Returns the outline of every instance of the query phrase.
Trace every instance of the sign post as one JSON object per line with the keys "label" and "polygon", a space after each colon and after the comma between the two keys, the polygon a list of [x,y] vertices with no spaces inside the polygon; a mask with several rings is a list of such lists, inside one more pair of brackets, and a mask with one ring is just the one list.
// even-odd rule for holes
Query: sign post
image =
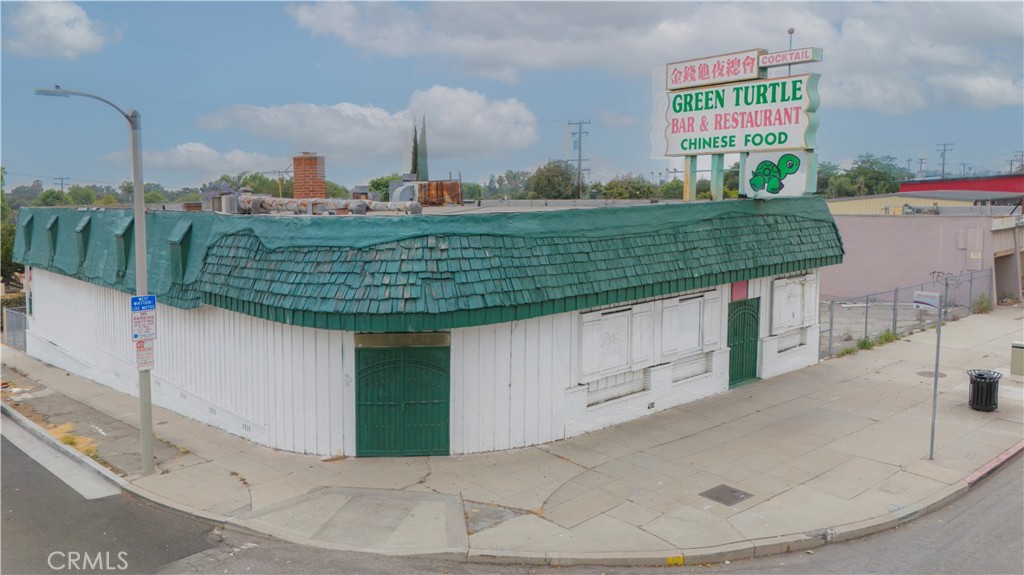
{"label": "sign post", "polygon": [[[151,376],[150,372],[154,366],[154,341],[156,337],[156,295],[138,295],[131,298],[132,339],[136,349],[136,362],[139,375],[139,392],[141,408],[140,418],[141,444],[143,474],[147,475],[153,473],[152,430]],[[145,285],[145,279],[137,280],[137,284]],[[146,276],[143,271],[142,279]]]}
{"label": "sign post", "polygon": [[934,459],[934,449],[937,408],[938,382],[940,358],[941,327],[943,322],[943,299],[939,293],[932,292],[914,291],[914,308],[919,309],[934,309],[939,312],[936,324],[936,342],[935,365],[933,376],[933,399],[929,456],[930,461]]}

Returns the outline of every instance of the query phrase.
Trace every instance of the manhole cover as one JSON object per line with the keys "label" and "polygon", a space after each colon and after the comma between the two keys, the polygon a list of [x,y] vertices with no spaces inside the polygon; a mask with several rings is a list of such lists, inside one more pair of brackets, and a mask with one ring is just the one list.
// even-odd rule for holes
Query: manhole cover
{"label": "manhole cover", "polygon": [[[937,372],[932,371],[920,371],[915,373],[920,376],[923,377],[935,377]],[[942,372],[938,372],[937,375],[939,378],[946,377],[946,374]]]}
{"label": "manhole cover", "polygon": [[751,494],[730,486],[722,484],[699,494],[707,498],[727,506],[731,507],[740,502],[753,496]]}

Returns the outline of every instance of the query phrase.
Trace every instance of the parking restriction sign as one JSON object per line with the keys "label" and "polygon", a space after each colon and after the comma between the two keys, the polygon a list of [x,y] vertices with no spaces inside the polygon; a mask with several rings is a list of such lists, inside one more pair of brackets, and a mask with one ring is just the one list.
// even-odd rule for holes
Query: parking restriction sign
{"label": "parking restriction sign", "polygon": [[137,342],[142,341],[156,340],[156,300],[154,295],[145,295],[143,296],[133,296],[131,299],[132,340]]}

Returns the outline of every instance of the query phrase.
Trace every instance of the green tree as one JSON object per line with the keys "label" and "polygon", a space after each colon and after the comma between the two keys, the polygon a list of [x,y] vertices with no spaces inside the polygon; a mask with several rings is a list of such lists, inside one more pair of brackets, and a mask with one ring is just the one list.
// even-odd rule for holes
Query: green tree
{"label": "green tree", "polygon": [[96,202],[97,194],[93,188],[76,185],[72,185],[67,192],[67,200],[70,205],[83,206],[91,205]]}
{"label": "green tree", "polygon": [[657,195],[659,198],[670,199],[683,199],[684,185],[683,180],[678,179],[674,179],[664,183],[658,188]]}
{"label": "green tree", "polygon": [[483,198],[484,188],[481,184],[472,182],[463,182],[461,187],[462,193],[462,197],[464,201],[474,200]]}
{"label": "green tree", "polygon": [[350,190],[347,188],[334,182],[328,180],[325,181],[326,197],[331,198],[336,198],[347,199],[351,197]]}
{"label": "green tree", "polygon": [[840,174],[841,172],[840,166],[836,163],[832,162],[820,162],[818,166],[817,175],[817,188],[816,193],[820,194],[824,194],[828,188],[830,179]]}
{"label": "green tree", "polygon": [[10,283],[15,273],[19,273],[24,271],[23,265],[13,262],[13,254],[15,238],[17,227],[16,222],[5,220],[0,226],[0,276],[5,284]]}
{"label": "green tree", "polygon": [[418,150],[417,129],[414,121],[413,126],[414,129],[412,137],[412,143],[411,160],[409,173],[417,174],[419,162],[418,159]]}
{"label": "green tree", "polygon": [[201,193],[197,191],[190,191],[176,197],[175,201],[180,203],[189,202],[200,202],[204,200],[204,199]]}
{"label": "green tree", "polygon": [[144,196],[145,203],[150,204],[168,203],[167,198],[161,193],[157,191],[150,191],[152,192],[147,192]]}
{"label": "green tree", "polygon": [[395,180],[402,181],[401,174],[395,173],[378,177],[370,180],[369,185],[370,192],[377,192],[381,201],[388,201],[389,195],[389,183]]}
{"label": "green tree", "polygon": [[723,176],[723,187],[726,192],[724,195],[729,198],[728,190],[732,190],[736,195],[730,196],[735,198],[738,194],[739,186],[739,182],[741,175],[739,172],[739,162],[737,161],[730,167],[725,170]]}
{"label": "green tree", "polygon": [[697,179],[696,186],[696,199],[712,200],[710,179]]}
{"label": "green tree", "polygon": [[119,197],[119,203],[131,203],[133,198],[134,188],[133,182],[124,179],[118,187]]}
{"label": "green tree", "polygon": [[496,175],[492,174],[486,187],[489,197],[507,197],[511,199],[525,198],[526,194],[526,184],[532,175],[530,171],[521,171],[507,170],[504,174]]}
{"label": "green tree", "polygon": [[869,153],[859,155],[850,168],[843,173],[854,183],[858,190],[857,195],[866,195],[896,193],[899,188],[898,182],[905,179],[908,175],[907,171],[896,163],[896,158],[892,156],[875,156]]}
{"label": "green tree", "polygon": [[611,199],[640,199],[651,198],[655,196],[655,185],[642,176],[638,175],[627,174],[627,175],[617,177],[604,184],[601,197]]}
{"label": "green tree", "polygon": [[116,194],[105,194],[97,199],[96,205],[104,206],[115,205],[121,202]]}
{"label": "green tree", "polygon": [[830,178],[824,193],[827,198],[832,198],[851,197],[857,195],[857,189],[853,181],[847,175],[835,175]]}
{"label": "green tree", "polygon": [[34,206],[40,206],[49,207],[63,205],[67,205],[68,202],[65,194],[58,190],[54,189],[50,189],[41,193],[37,199],[31,204]]}
{"label": "green tree", "polygon": [[565,162],[551,161],[536,170],[526,183],[529,198],[542,199],[568,199],[576,197],[575,182],[575,173]]}

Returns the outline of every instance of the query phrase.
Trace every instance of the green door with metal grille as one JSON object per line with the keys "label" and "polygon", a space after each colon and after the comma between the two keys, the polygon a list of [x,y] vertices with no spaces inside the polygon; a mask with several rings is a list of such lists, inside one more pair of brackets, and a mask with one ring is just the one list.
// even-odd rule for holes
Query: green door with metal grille
{"label": "green door with metal grille", "polygon": [[450,396],[449,347],[411,347],[407,348],[365,348],[356,350],[356,450],[358,456],[449,455],[449,400]]}
{"label": "green door with metal grille", "polygon": [[729,388],[735,387],[757,379],[759,316],[759,298],[730,302],[728,320],[728,344],[730,351]]}

